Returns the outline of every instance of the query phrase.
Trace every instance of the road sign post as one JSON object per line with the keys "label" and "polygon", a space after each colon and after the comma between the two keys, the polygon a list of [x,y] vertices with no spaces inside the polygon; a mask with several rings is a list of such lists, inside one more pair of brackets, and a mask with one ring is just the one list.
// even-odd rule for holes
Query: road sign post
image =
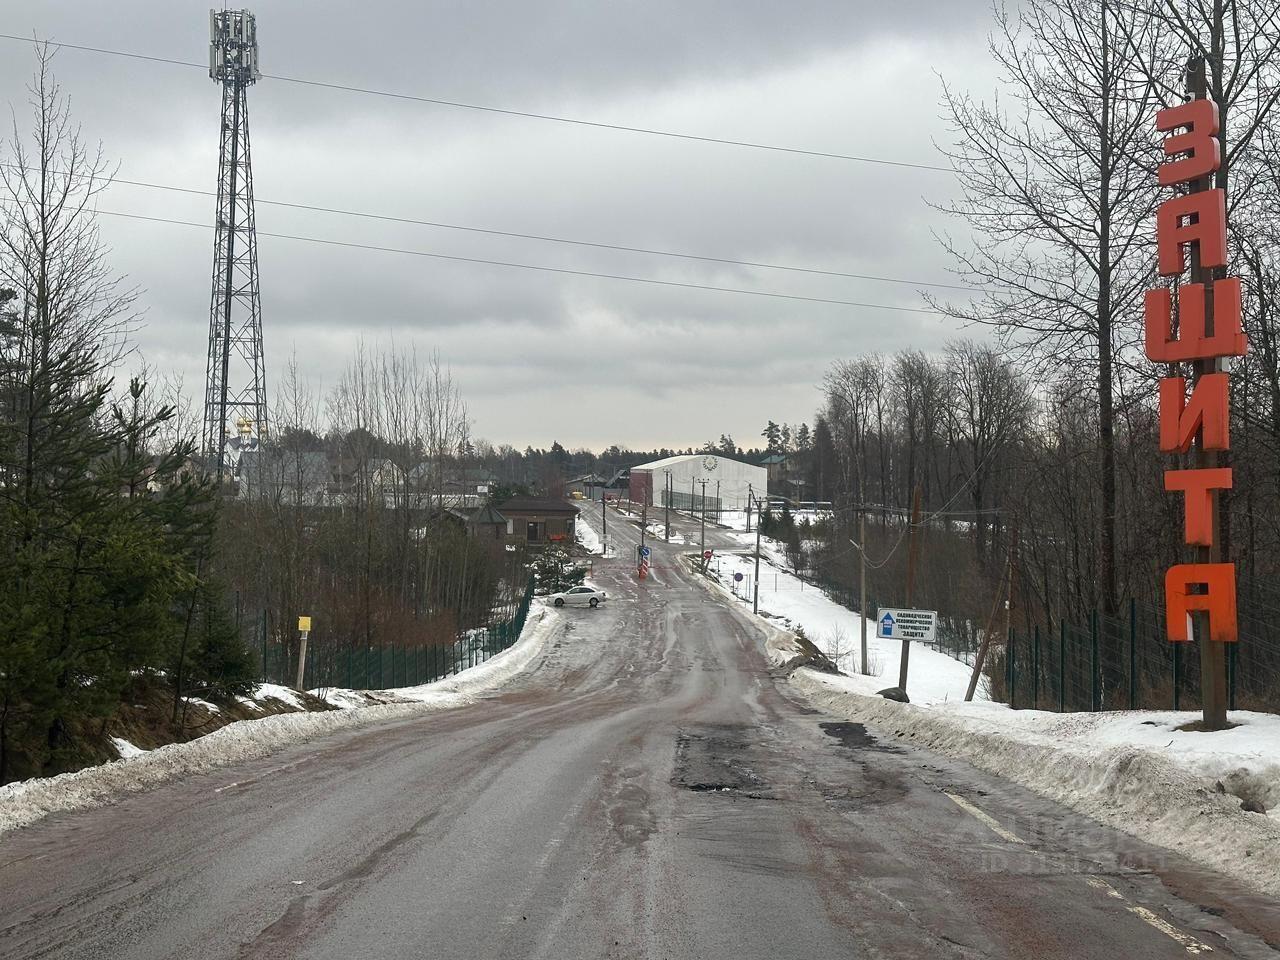
{"label": "road sign post", "polygon": [[304,678],[307,646],[309,633],[311,629],[311,616],[298,616],[298,628],[300,635],[300,641],[296,688],[300,691],[304,690]]}

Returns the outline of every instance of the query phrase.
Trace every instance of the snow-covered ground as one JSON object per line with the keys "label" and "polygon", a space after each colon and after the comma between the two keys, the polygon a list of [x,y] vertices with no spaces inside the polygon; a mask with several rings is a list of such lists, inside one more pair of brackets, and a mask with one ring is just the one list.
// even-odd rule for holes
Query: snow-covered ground
{"label": "snow-covered ground", "polygon": [[[372,694],[381,704],[329,711],[282,713],[231,723],[195,740],[143,751],[122,738],[112,743],[123,759],[55,777],[26,780],[0,787],[0,835],[27,825],[49,814],[104,805],[176,778],[200,774],[224,765],[255,759],[336,731],[463,705],[511,680],[534,660],[561,620],[559,613],[542,606],[531,612],[520,638],[511,648],[470,669],[436,683]],[[295,691],[273,685],[260,686],[257,695],[303,705]],[[325,694],[348,701],[355,692],[330,689]]]}
{"label": "snow-covered ground", "polygon": [[[878,639],[873,618],[867,620],[868,675],[861,674],[859,634],[862,626],[859,615],[829,598],[826,594],[763,558],[777,553],[778,543],[764,539],[760,572],[759,610],[788,628],[801,628],[808,639],[831,658],[848,677],[832,678],[851,692],[872,694],[898,684],[901,646],[898,641]],[[927,703],[962,701],[970,676],[970,667],[929,647],[914,644],[910,653],[907,692],[913,703]],[[754,557],[721,553],[713,558],[708,569],[742,603],[749,606],[753,597]],[[980,682],[977,696],[986,700],[985,685]],[[734,573],[742,574],[742,581],[734,581]]]}
{"label": "snow-covered ground", "polygon": [[604,555],[604,544],[596,531],[585,519],[585,514],[579,516],[575,524],[576,537],[579,543],[586,552],[593,555]]}

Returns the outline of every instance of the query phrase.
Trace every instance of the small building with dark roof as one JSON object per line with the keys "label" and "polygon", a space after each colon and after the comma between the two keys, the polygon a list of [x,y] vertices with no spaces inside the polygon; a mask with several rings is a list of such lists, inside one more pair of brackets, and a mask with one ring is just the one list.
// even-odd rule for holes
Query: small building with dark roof
{"label": "small building with dark roof", "polygon": [[475,538],[487,541],[503,541],[507,535],[508,523],[508,518],[504,515],[491,504],[485,504],[470,514],[465,521],[469,535]]}
{"label": "small building with dark roof", "polygon": [[499,505],[498,511],[506,521],[506,531],[508,536],[531,545],[563,542],[570,546],[575,538],[575,529],[578,507],[563,499],[517,496]]}

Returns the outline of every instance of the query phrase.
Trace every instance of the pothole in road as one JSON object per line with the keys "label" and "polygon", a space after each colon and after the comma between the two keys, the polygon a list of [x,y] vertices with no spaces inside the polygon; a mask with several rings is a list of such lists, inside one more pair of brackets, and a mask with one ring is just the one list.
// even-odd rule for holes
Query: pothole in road
{"label": "pothole in road", "polygon": [[901,748],[880,743],[877,739],[869,734],[863,724],[851,722],[823,722],[818,725],[827,735],[837,740],[843,746],[850,749],[875,751],[889,753],[903,753]]}
{"label": "pothole in road", "polygon": [[711,725],[681,730],[677,735],[673,784],[698,793],[723,794],[750,799],[773,799],[766,782],[752,766],[749,749],[757,734],[751,727],[731,725]]}

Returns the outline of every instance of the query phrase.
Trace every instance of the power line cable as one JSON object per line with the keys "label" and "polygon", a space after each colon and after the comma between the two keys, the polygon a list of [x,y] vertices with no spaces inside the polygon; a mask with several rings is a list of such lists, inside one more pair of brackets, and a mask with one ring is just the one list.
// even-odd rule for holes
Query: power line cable
{"label": "power line cable", "polygon": [[[282,75],[262,73],[260,77],[293,84],[517,117],[673,139],[708,143],[789,154],[872,164],[892,167],[952,173],[952,168],[938,165],[846,154],[692,134],[666,130],[582,119],[451,100]],[[207,64],[77,44],[0,33],[0,39],[28,42],[47,42],[52,46],[86,52],[206,70]]]}
{"label": "power line cable", "polygon": [[[257,230],[257,236],[297,241],[344,248],[424,257],[443,260],[604,279],[786,300],[886,310],[927,315],[942,316],[939,312],[931,309],[835,299],[667,280],[530,264],[484,258],[470,257],[418,250]],[[115,211],[97,210],[97,214],[135,220],[192,227],[211,230],[211,225],[198,222]]]}
{"label": "power line cable", "polygon": [[[403,217],[301,203],[255,198],[256,204],[399,224],[422,226],[488,235],[657,256],[833,277],[866,280],[922,287],[944,288],[976,293],[983,292],[982,288],[953,284],[911,280],[907,279],[718,257],[559,237],[461,225],[443,222]],[[141,181],[112,176],[94,178],[103,182],[205,197],[217,197],[214,191]],[[19,164],[5,163],[0,165],[17,170],[23,170]],[[89,179],[89,175],[80,175],[82,179]]]}

